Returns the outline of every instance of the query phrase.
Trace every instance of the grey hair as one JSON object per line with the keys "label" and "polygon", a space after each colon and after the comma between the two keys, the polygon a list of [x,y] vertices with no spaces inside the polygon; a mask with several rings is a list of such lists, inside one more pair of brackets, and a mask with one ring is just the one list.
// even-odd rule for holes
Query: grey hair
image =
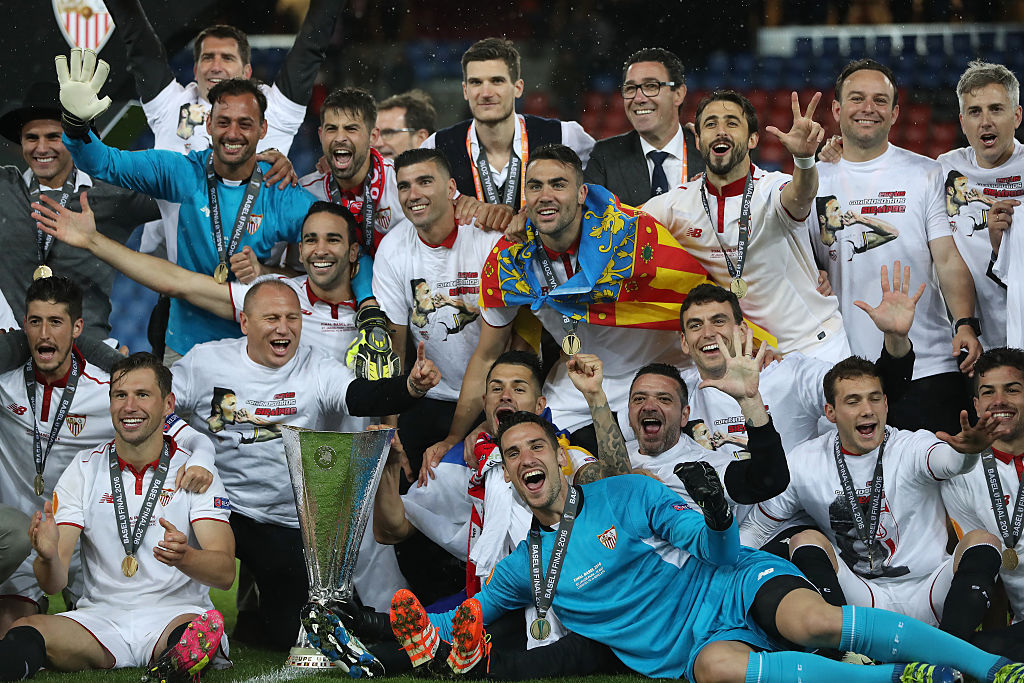
{"label": "grey hair", "polygon": [[964,112],[964,95],[991,84],[1003,85],[1008,95],[1012,106],[1019,106],[1020,85],[1018,80],[1011,70],[1004,65],[975,60],[969,63],[968,67],[959,79],[956,90],[960,111]]}

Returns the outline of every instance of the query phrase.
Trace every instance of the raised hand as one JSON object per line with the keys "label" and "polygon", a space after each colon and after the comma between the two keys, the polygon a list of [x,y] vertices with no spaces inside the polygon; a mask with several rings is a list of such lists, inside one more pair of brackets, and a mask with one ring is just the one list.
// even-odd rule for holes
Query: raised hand
{"label": "raised hand", "polygon": [[908,295],[910,284],[910,266],[906,266],[901,270],[901,262],[897,259],[893,266],[892,284],[890,289],[887,266],[883,265],[880,270],[881,280],[882,299],[877,307],[872,307],[862,300],[855,301],[854,305],[867,313],[877,328],[884,333],[902,336],[908,335],[913,323],[916,306],[925,289],[923,281],[914,295]]}
{"label": "raised hand", "polygon": [[76,47],[71,50],[70,65],[67,57],[61,55],[55,56],[55,64],[60,90],[60,101],[63,109],[62,120],[65,132],[72,138],[88,139],[88,131],[90,122],[107,110],[111,103],[110,97],[98,98],[98,94],[104,84],[109,73],[109,65],[103,60],[98,60],[94,50],[84,50]]}
{"label": "raised hand", "polygon": [[242,250],[232,254],[229,258],[229,264],[232,271],[240,282],[246,284],[250,283],[264,272],[264,268],[256,256],[255,252],[248,246],[244,246]]}
{"label": "raised hand", "polygon": [[785,133],[773,126],[767,126],[765,131],[775,135],[791,155],[798,157],[813,157],[817,151],[818,146],[824,137],[824,130],[821,125],[813,120],[814,111],[821,98],[821,93],[817,91],[811,99],[805,113],[801,114],[798,94],[794,91],[791,95],[791,99],[793,115],[793,124],[789,132]]}
{"label": "raised hand", "polygon": [[61,241],[78,248],[88,249],[92,239],[97,233],[94,214],[91,210],[87,198],[87,191],[82,191],[81,196],[81,212],[75,212],[66,207],[61,207],[59,203],[48,196],[40,193],[41,202],[32,203],[33,212],[32,216],[36,221],[37,228],[43,232]]}
{"label": "raised hand", "polygon": [[419,398],[424,396],[428,391],[439,383],[441,378],[441,371],[425,354],[425,343],[421,341],[417,347],[417,358],[409,374],[407,383],[410,395]]}
{"label": "raised hand", "polygon": [[726,369],[722,377],[704,379],[697,388],[715,387],[738,401],[755,397],[759,392],[759,375],[768,345],[763,343],[754,355],[753,332],[747,327],[745,340],[741,340],[741,328],[737,325],[733,331],[732,349],[730,349],[724,336],[718,334],[720,351],[725,355]]}
{"label": "raised hand", "polygon": [[722,484],[716,471],[711,465],[703,461],[696,462],[684,462],[675,466],[674,472],[681,481],[688,494],[703,512],[708,527],[717,531],[725,531],[731,526],[733,518]]}
{"label": "raised hand", "polygon": [[575,387],[585,396],[591,396],[603,392],[603,364],[600,358],[593,354],[579,353],[569,358],[567,365],[568,375]]}
{"label": "raised hand", "polygon": [[994,441],[1008,434],[1012,428],[1008,423],[993,418],[991,412],[987,411],[979,416],[978,422],[972,427],[969,422],[967,410],[961,410],[960,419],[961,432],[956,435],[951,435],[945,432],[936,432],[937,437],[962,454],[977,454],[990,447]]}

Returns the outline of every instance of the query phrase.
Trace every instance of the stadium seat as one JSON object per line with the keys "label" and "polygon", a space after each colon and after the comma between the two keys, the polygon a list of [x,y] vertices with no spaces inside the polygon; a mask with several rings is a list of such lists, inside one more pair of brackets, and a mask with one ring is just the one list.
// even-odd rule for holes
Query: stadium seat
{"label": "stadium seat", "polygon": [[945,36],[941,34],[928,34],[925,38],[925,48],[926,54],[944,54],[946,50],[945,47]]}
{"label": "stadium seat", "polygon": [[809,58],[813,56],[813,40],[809,37],[798,37],[795,41],[795,45],[794,52],[795,56],[803,58]]}
{"label": "stadium seat", "polygon": [[829,36],[824,38],[822,42],[822,55],[834,57],[841,55],[839,41],[838,37]]}
{"label": "stadium seat", "polygon": [[893,51],[893,42],[891,36],[876,36],[874,43],[874,57],[881,61],[886,62],[891,58]]}
{"label": "stadium seat", "polygon": [[847,56],[850,60],[856,60],[864,58],[867,56],[867,44],[865,36],[851,36],[849,40]]}

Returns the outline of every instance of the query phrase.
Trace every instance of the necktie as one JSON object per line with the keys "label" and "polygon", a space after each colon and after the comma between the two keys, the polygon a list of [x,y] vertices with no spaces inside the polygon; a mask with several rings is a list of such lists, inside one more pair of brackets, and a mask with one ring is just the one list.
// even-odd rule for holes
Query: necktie
{"label": "necktie", "polygon": [[669,189],[668,181],[663,167],[663,163],[670,155],[668,152],[653,150],[646,155],[654,162],[651,183],[651,197],[657,196],[665,192]]}

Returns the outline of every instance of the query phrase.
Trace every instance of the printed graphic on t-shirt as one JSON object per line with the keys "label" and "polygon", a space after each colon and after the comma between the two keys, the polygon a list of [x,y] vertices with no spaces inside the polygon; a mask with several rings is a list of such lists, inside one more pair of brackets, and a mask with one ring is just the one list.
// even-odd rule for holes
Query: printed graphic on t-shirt
{"label": "printed graphic on t-shirt", "polygon": [[733,454],[736,459],[745,459],[750,457],[750,453],[747,451],[748,439],[744,431],[731,429],[732,425],[727,426],[724,432],[719,429],[711,430],[704,420],[695,420],[690,425],[692,439],[707,450],[718,450],[723,446],[728,444],[741,448]]}
{"label": "printed graphic on t-shirt", "polygon": [[196,127],[205,126],[208,113],[207,109],[200,103],[186,103],[181,105],[179,112],[179,120],[176,132],[179,138],[186,140],[191,138]]}
{"label": "printed graphic on t-shirt", "polygon": [[[409,321],[421,339],[429,339],[432,333],[431,328],[438,327],[444,331],[444,340],[450,335],[459,333],[479,317],[479,308],[472,303],[479,291],[479,279],[477,273],[459,273],[470,277],[460,277],[451,282],[439,283],[435,292],[423,277],[410,280],[412,303]],[[461,295],[469,295],[466,299]]]}
{"label": "printed graphic on t-shirt", "polygon": [[[829,524],[834,533],[841,559],[857,574],[866,578],[897,577],[908,574],[910,570],[905,566],[888,566],[888,560],[895,553],[899,540],[899,530],[883,492],[877,535],[870,541],[872,550],[869,554],[867,545],[859,538],[852,514],[843,491],[836,491],[836,495],[829,507]],[[868,523],[868,502],[870,494],[870,486],[857,490],[858,502],[864,512],[864,521]]]}
{"label": "printed graphic on t-shirt", "polygon": [[[959,221],[962,225],[965,236],[972,236],[974,232],[986,229],[988,210],[998,199],[985,193],[977,188],[969,188],[967,176],[954,168],[948,173],[944,183],[946,208],[947,215],[951,218],[950,225],[953,232],[957,232],[960,227],[957,221],[951,219],[961,214],[961,208],[966,209],[969,204],[977,203],[983,206],[980,212],[980,220],[972,215],[966,217],[970,219],[970,225],[966,225],[966,221]],[[1020,179],[1018,175],[1016,184],[1020,185]],[[999,181],[1011,181],[1011,177]]]}
{"label": "printed graphic on t-shirt", "polygon": [[849,208],[843,212],[842,202],[834,195],[816,197],[816,206],[819,225],[821,243],[830,248],[829,257],[835,261],[838,257],[837,249],[833,247],[838,240],[844,239],[852,245],[853,250],[848,260],[852,260],[855,255],[890,242],[898,237],[898,230],[891,224],[877,217],[880,214],[905,212],[906,193],[902,191],[879,192],[877,197],[848,202],[848,206],[856,205],[856,210]]}
{"label": "printed graphic on t-shirt", "polygon": [[[254,443],[281,438],[281,426],[267,418],[270,416],[284,416],[293,415],[297,412],[294,392],[284,392],[276,394],[271,401],[258,401],[259,405],[252,410],[237,406],[237,395],[232,388],[214,387],[210,416],[206,419],[211,432],[222,432],[228,425],[253,424],[253,431],[242,430],[241,443]],[[253,404],[253,400],[246,403]]]}

